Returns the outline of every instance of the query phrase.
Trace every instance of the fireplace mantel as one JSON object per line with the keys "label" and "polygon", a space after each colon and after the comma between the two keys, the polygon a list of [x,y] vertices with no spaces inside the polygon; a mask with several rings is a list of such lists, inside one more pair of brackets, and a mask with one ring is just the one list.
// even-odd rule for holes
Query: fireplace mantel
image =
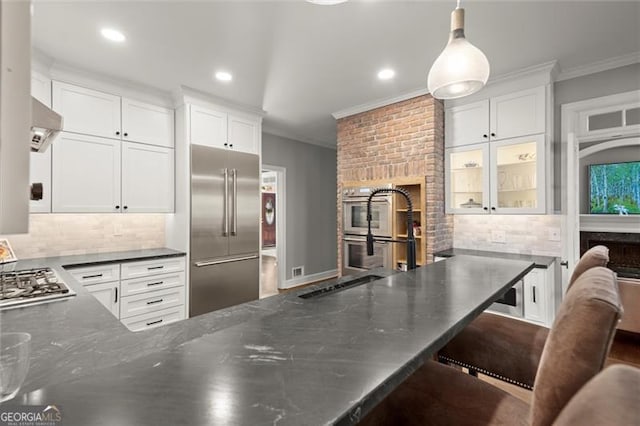
{"label": "fireplace mantel", "polygon": [[594,215],[584,214],[580,216],[580,231],[593,232],[611,232],[634,233],[640,233],[640,215],[630,215],[626,216],[614,215]]}

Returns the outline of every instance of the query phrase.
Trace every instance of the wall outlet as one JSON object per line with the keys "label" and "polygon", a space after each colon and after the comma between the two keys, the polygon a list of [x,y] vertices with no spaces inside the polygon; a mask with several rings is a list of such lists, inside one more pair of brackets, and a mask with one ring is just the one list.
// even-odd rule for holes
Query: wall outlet
{"label": "wall outlet", "polygon": [[506,232],[503,230],[492,230],[491,233],[491,242],[496,243],[506,243]]}
{"label": "wall outlet", "polygon": [[551,241],[561,241],[560,229],[549,229],[548,234],[548,240]]}
{"label": "wall outlet", "polygon": [[292,268],[292,278],[300,277],[304,275],[304,266],[300,266]]}
{"label": "wall outlet", "polygon": [[115,222],[113,224],[113,235],[114,237],[118,237],[123,235],[123,231],[121,223]]}

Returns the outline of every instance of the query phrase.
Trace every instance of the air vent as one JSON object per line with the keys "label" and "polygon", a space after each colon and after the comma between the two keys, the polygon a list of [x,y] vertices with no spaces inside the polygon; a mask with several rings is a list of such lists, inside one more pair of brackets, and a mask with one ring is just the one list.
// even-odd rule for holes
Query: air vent
{"label": "air vent", "polygon": [[292,268],[292,276],[293,278],[300,277],[304,275],[304,266],[300,266]]}

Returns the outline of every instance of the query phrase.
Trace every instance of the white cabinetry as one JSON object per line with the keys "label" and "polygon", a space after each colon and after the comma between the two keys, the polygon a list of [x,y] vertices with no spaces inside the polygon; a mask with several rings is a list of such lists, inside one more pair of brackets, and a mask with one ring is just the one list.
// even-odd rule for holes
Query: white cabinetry
{"label": "white cabinetry", "polygon": [[490,213],[517,213],[528,214],[545,212],[545,193],[546,185],[544,155],[546,137],[541,134],[445,149],[445,167],[446,213],[467,214]]}
{"label": "white cabinetry", "polygon": [[117,264],[108,264],[95,266],[70,268],[68,272],[90,293],[117,318],[132,331],[138,331],[163,325],[184,319],[186,314],[185,303],[186,286],[185,275],[185,257],[173,257],[151,260],[134,261]]}
{"label": "white cabinetry", "polygon": [[524,314],[526,320],[550,327],[555,317],[555,309],[559,301],[555,301],[556,292],[554,286],[554,265],[553,263],[547,268],[535,268],[528,274],[524,278],[523,296],[524,300]]}
{"label": "white cabinetry", "polygon": [[[50,148],[44,152],[30,153],[30,183],[41,183],[43,186],[43,196],[41,200],[30,200],[30,213],[47,213],[51,212],[51,173],[52,149]],[[47,106],[51,108],[51,80],[41,74],[34,72],[31,78],[31,90],[32,96]]]}
{"label": "white cabinetry", "polygon": [[172,148],[174,147],[174,114],[173,110],[141,102],[126,98],[122,98],[122,136],[123,140],[148,144]]}
{"label": "white cabinetry", "polygon": [[478,143],[478,142],[500,140],[521,136],[536,134],[545,132],[546,103],[545,86],[512,93],[464,105],[447,108],[445,112],[445,147],[454,147]]}
{"label": "white cabinetry", "polygon": [[225,112],[194,105],[190,105],[190,142],[194,144],[204,145],[219,148],[225,148],[250,153],[258,154],[260,133],[260,124],[259,120],[238,116]]}
{"label": "white cabinetry", "polygon": [[108,138],[115,138],[120,139],[121,125],[121,108],[120,97],[110,94],[73,85],[65,83],[53,81],[53,109],[62,115],[64,131]]}
{"label": "white cabinetry", "polygon": [[116,140],[69,133],[62,133],[52,145],[53,153],[53,212],[120,212],[120,142]]}
{"label": "white cabinetry", "polygon": [[124,212],[138,213],[143,212],[172,212],[174,208],[174,150],[167,148],[128,142],[122,142],[122,208]]}

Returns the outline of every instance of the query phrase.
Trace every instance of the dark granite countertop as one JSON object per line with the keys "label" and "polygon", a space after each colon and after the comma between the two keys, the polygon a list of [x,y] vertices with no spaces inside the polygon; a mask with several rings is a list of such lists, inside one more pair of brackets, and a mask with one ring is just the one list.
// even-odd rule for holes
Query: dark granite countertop
{"label": "dark granite countertop", "polygon": [[327,283],[218,311],[141,333],[130,333],[85,293],[79,293],[75,300],[22,309],[17,317],[10,311],[2,318],[12,330],[36,332],[36,345],[53,355],[53,360],[37,355],[36,370],[24,388],[28,392],[18,396],[11,404],[54,404],[62,408],[64,424],[78,425],[237,424],[353,424],[500,295],[534,267],[532,262],[496,258],[490,262],[480,257],[459,255],[451,259],[403,273],[383,270],[373,271],[387,277],[370,283],[314,298],[304,299],[297,295],[334,283]]}
{"label": "dark granite countertop", "polygon": [[535,262],[535,268],[541,268],[546,269],[550,267],[554,261],[558,259],[557,257],[547,256],[510,253],[477,250],[456,248],[453,248],[434,253],[434,256],[449,258],[458,255],[468,255],[486,257],[493,257],[497,258],[530,261]]}

